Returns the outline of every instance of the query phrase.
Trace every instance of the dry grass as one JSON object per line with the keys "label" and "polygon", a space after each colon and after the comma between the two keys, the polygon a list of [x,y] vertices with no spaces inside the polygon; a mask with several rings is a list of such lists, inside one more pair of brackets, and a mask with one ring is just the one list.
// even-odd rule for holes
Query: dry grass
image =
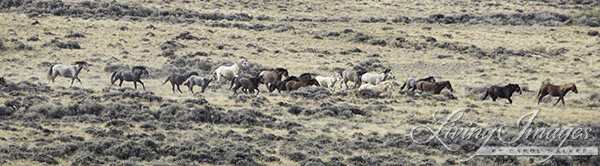
{"label": "dry grass", "polygon": [[[33,82],[46,83],[46,67],[39,67],[44,62],[68,64],[82,59],[92,63],[91,71],[80,74],[84,88],[92,89],[96,93],[103,94],[102,89],[108,87],[110,74],[102,70],[108,62],[122,64],[147,66],[153,69],[160,69],[169,58],[155,56],[162,52],[160,45],[184,31],[209,40],[176,40],[188,47],[175,50],[177,55],[201,51],[208,52],[210,61],[234,61],[242,57],[253,63],[268,67],[287,67],[291,75],[312,72],[328,76],[334,73],[334,68],[353,68],[347,64],[357,64],[373,54],[379,54],[383,65],[392,69],[396,74],[397,82],[401,83],[408,77],[436,76],[441,80],[450,80],[455,90],[453,94],[458,100],[440,101],[423,99],[406,102],[410,97],[394,92],[390,98],[378,99],[396,111],[390,112],[375,111],[369,117],[357,116],[346,119],[327,117],[314,120],[310,116],[285,114],[273,115],[280,121],[291,121],[299,123],[312,132],[299,133],[298,137],[309,138],[320,134],[348,138],[357,132],[365,134],[376,133],[381,136],[390,133],[407,134],[414,125],[406,123],[412,119],[431,120],[431,115],[437,110],[461,110],[472,104],[477,105],[479,114],[469,114],[464,119],[472,120],[483,126],[499,124],[514,124],[517,118],[536,109],[542,109],[536,120],[555,125],[572,125],[595,124],[600,114],[595,108],[586,107],[592,102],[587,97],[599,90],[596,76],[598,72],[598,38],[576,33],[594,29],[589,27],[499,26],[483,24],[478,25],[456,24],[396,24],[389,21],[383,23],[335,22],[315,23],[311,22],[251,21],[244,24],[271,24],[280,23],[292,25],[295,29],[280,33],[271,30],[259,31],[209,27],[198,23],[190,24],[175,24],[162,22],[84,19],[71,17],[49,16],[37,18],[30,18],[23,14],[11,13],[0,13],[5,20],[0,26],[0,39],[17,39],[34,48],[30,51],[10,49],[0,53],[2,59],[21,59],[21,63],[1,61],[8,79],[14,82],[36,78]],[[450,15],[465,13],[472,13],[480,15],[499,13],[512,13],[516,8],[527,12],[547,11],[566,14],[573,13],[574,9],[564,10],[544,5],[538,6],[536,1],[513,2],[433,1],[317,1],[267,2],[248,9],[245,5],[256,3],[251,1],[218,7],[217,2],[171,3],[143,3],[139,0],[122,1],[163,9],[181,8],[206,12],[238,13],[242,11],[256,17],[262,14],[282,19],[286,17],[306,18],[392,18],[399,15],[414,17],[425,17],[434,13]],[[538,51],[531,57],[506,56],[494,59],[478,59],[463,53],[432,47],[421,50],[391,47],[391,42],[397,37],[403,37],[410,41],[425,42],[424,36],[434,37],[438,43],[449,42],[467,46],[474,45],[488,52],[500,46],[509,49]],[[552,107],[550,103],[536,104],[533,99],[540,84],[548,78],[553,84],[576,83],[579,89],[579,94],[569,93],[565,99],[568,105]],[[513,97],[514,103],[508,106],[506,99],[479,101],[482,94],[473,95],[466,87],[478,87],[510,83],[517,83],[532,90]],[[247,103],[234,103],[227,85],[210,86],[204,94],[209,103],[231,110],[252,107]],[[194,98],[183,85],[184,94],[172,93],[169,85],[160,86],[165,77],[155,79],[143,78],[147,91],[151,91],[165,100],[174,99],[180,101]],[[322,35],[330,31],[341,31],[348,29],[367,34],[375,39],[385,39],[389,45],[384,47],[350,41],[355,33],[315,40],[314,35]],[[315,108],[326,101],[314,101],[269,94],[262,84],[260,96],[266,96],[269,101],[264,107],[269,108],[280,101]],[[103,128],[103,124],[76,123],[71,126],[43,126],[52,130],[60,130],[64,133],[82,136],[87,140],[95,140],[92,136],[83,132],[84,128],[92,126]],[[62,41],[77,40],[83,49],[78,50],[58,49],[41,45],[57,37]],[[246,128],[207,124],[190,124],[196,128],[201,128],[219,133],[231,130],[244,134]],[[24,127],[17,132],[0,130],[2,137],[43,137]],[[350,95],[340,98],[344,101],[363,107],[370,105],[354,95],[354,91],[348,91]],[[85,38],[71,39],[63,38],[70,30],[85,33]],[[418,164],[426,155],[410,152],[405,154],[414,158],[407,161]],[[59,77],[54,85],[48,84],[53,88],[67,87],[68,79]],[[288,134],[286,130],[264,128],[264,132],[282,136]],[[546,54],[560,47],[570,50],[564,54],[553,56]],[[8,165],[34,165],[40,163],[28,161],[8,161]],[[460,156],[441,152],[445,154],[434,159],[438,163],[444,163],[447,158]],[[298,163],[281,156],[281,162],[264,164],[294,165]],[[364,53],[343,55],[339,52],[359,47]],[[319,53],[305,52],[309,48],[333,53],[320,58]],[[2,144],[28,144],[28,140],[8,140]],[[269,51],[254,54],[256,48],[246,46],[252,43]],[[152,109],[159,108],[160,102],[145,102]],[[31,35],[39,35],[40,41],[25,41]],[[4,48],[14,48],[12,42],[4,41]],[[403,149],[385,149],[380,153],[385,154]],[[453,58],[437,59],[438,55],[450,54]],[[141,129],[134,127],[130,133],[144,133]],[[365,151],[358,151],[353,155],[370,155]],[[63,96],[61,103],[68,104],[71,100]],[[69,159],[57,159],[62,164],[70,163]],[[219,44],[227,44],[224,49],[216,49]],[[534,69],[536,73],[526,73],[524,69]],[[188,139],[183,131],[172,131],[184,133],[179,139]],[[231,39],[230,35],[240,35],[239,39]],[[156,30],[145,28],[149,25],[156,26]],[[127,26],[129,30],[118,30],[122,26]],[[123,86],[132,87],[131,82],[126,82]],[[314,156],[326,160],[329,156]],[[291,49],[301,51],[296,53],[287,51]],[[31,25],[36,19],[40,25]],[[44,32],[51,32],[56,35],[45,35]],[[150,31],[157,36],[147,36]],[[519,158],[524,164],[527,159]],[[278,5],[285,6],[285,12]],[[167,132],[161,129],[154,132]],[[225,53],[233,56],[223,57]]]}

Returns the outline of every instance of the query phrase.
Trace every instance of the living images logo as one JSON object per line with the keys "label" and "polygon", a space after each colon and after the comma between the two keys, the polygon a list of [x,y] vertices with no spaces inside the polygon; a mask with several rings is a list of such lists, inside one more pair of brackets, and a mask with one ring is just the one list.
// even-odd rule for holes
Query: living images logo
{"label": "living images logo", "polygon": [[[557,127],[551,128],[531,126],[541,110],[533,111],[522,116],[518,119],[516,125],[509,126],[501,125],[486,128],[478,126],[470,122],[465,122],[461,121],[465,112],[464,110],[457,110],[440,119],[436,116],[439,111],[434,112],[433,119],[438,125],[436,126],[428,126],[422,125],[414,127],[410,132],[411,140],[422,145],[433,141],[437,141],[446,149],[454,152],[459,151],[459,147],[453,144],[460,141],[474,141],[477,150],[467,158],[460,162],[468,161],[476,156],[490,156],[499,155],[522,156],[547,156],[534,162],[541,163],[556,155],[568,155],[572,156],[593,155],[598,155],[598,146],[584,146],[580,147],[566,146],[567,140],[582,141],[590,139],[591,127]],[[520,145],[514,146],[517,142],[521,143],[526,142],[557,142],[549,145],[539,146]],[[498,139],[501,144],[514,145],[512,146],[487,146],[488,142],[493,139]]]}

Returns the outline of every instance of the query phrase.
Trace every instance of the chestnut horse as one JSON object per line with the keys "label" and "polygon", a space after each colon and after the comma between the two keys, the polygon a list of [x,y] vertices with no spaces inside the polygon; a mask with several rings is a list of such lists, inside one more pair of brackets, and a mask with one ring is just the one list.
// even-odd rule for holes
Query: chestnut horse
{"label": "chestnut horse", "polygon": [[546,84],[542,84],[536,96],[537,102],[538,105],[540,103],[542,98],[547,95],[554,96],[558,96],[559,98],[555,104],[552,106],[555,106],[558,102],[562,100],[563,107],[565,105],[564,98],[564,97],[569,91],[573,91],[574,93],[578,93],[577,87],[574,83],[571,83],[567,84],[560,85]]}
{"label": "chestnut horse", "polygon": [[505,86],[492,86],[487,89],[485,94],[482,100],[485,100],[488,96],[489,95],[492,99],[495,102],[497,98],[504,98],[508,99],[509,103],[512,104],[512,100],[510,98],[515,91],[519,92],[519,94],[523,94],[522,93],[521,89],[518,84],[509,84]]}
{"label": "chestnut horse", "polygon": [[313,78],[309,78],[311,79],[307,79],[300,81],[288,81],[285,85],[287,90],[292,91],[292,90],[296,90],[302,87],[310,86],[311,85],[320,86],[317,80]]}
{"label": "chestnut horse", "polygon": [[445,81],[432,83],[432,82],[421,81],[417,83],[417,89],[422,91],[434,94],[440,94],[443,89],[446,88],[453,92],[452,86],[451,85],[449,81]]}

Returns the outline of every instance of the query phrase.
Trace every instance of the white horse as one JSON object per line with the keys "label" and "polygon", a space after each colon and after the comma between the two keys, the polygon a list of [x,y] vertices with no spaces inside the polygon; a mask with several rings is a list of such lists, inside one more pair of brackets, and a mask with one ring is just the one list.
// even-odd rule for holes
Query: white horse
{"label": "white horse", "polygon": [[317,76],[315,78],[318,82],[320,86],[328,88],[334,89],[334,87],[335,83],[339,81],[341,82],[342,80],[342,76],[338,74],[334,75],[329,77]]}
{"label": "white horse", "polygon": [[366,89],[377,90],[385,92],[391,89],[391,90],[395,91],[394,82],[388,81],[383,81],[385,82],[381,82],[376,85],[368,84],[364,84],[359,87],[359,91],[360,90]]}
{"label": "white horse", "polygon": [[242,68],[247,66],[248,65],[246,60],[245,59],[241,59],[231,66],[221,66],[216,69],[213,73],[214,76],[215,74],[217,79],[216,82],[219,83],[220,83],[221,76],[222,77],[226,79],[231,79],[235,77],[239,77],[239,72]]}
{"label": "white horse", "polygon": [[366,73],[362,75],[361,80],[363,84],[365,83],[369,84],[376,85],[379,83],[384,81],[389,78],[390,79],[395,79],[395,75],[394,74],[390,69],[386,69],[383,73],[376,74],[372,73]]}
{"label": "white horse", "polygon": [[71,84],[71,88],[73,83],[76,79],[82,86],[82,81],[78,78],[78,75],[82,69],[84,69],[89,72],[89,65],[87,62],[83,61],[78,61],[73,64],[74,65],[68,66],[66,66],[61,64],[57,64],[51,67],[48,73],[48,83],[51,81],[54,85],[54,81],[57,76],[60,75],[67,78],[71,78],[72,79]]}

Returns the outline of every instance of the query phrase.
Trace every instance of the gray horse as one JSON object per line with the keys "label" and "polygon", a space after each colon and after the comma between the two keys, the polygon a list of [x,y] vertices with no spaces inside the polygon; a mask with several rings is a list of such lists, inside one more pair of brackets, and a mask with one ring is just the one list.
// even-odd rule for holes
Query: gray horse
{"label": "gray horse", "polygon": [[137,89],[137,82],[141,83],[141,86],[142,84],[144,91],[145,89],[144,83],[140,80],[142,74],[148,75],[148,72],[145,67],[141,66],[134,66],[131,71],[124,70],[120,70],[115,72],[111,75],[111,86],[118,80],[120,80],[119,86],[120,88],[123,82],[124,81],[133,82],[134,84],[134,88]]}
{"label": "gray horse", "polygon": [[194,93],[193,88],[193,86],[197,85],[202,87],[201,93],[205,93],[204,92],[206,88],[210,83],[211,82],[217,78],[215,76],[201,77],[196,75],[194,76],[190,76],[184,83],[183,81],[183,85],[188,86],[188,87],[192,94]]}
{"label": "gray horse", "polygon": [[412,77],[408,78],[401,88],[400,90],[403,90],[406,86],[407,88],[407,90],[415,91],[417,83],[421,81],[432,82],[436,82],[434,78],[435,77],[429,76],[429,77],[421,79],[417,79]]}
{"label": "gray horse", "polygon": [[72,78],[70,87],[71,86],[72,87],[74,81],[76,80],[82,85],[81,81],[78,77],[78,75],[82,69],[84,69],[89,72],[89,65],[87,62],[83,61],[78,61],[73,64],[74,65],[68,66],[67,66],[60,64],[53,65],[50,69],[48,73],[48,81],[50,82],[51,81],[54,85],[54,81],[57,76],[60,75],[67,78]]}
{"label": "gray horse", "polygon": [[162,84],[163,85],[170,81],[170,82],[172,86],[172,90],[174,94],[175,92],[175,85],[180,93],[184,93],[180,90],[180,85],[182,85],[189,77],[193,76],[197,76],[200,75],[196,72],[192,72],[186,75],[182,75],[174,74],[168,77]]}
{"label": "gray horse", "polygon": [[342,83],[346,85],[346,89],[348,89],[348,87],[347,82],[350,81],[354,82],[355,84],[354,88],[358,88],[361,84],[361,76],[366,72],[356,72],[348,69],[341,72],[340,74],[342,77],[342,81],[340,81],[340,88],[342,88]]}

